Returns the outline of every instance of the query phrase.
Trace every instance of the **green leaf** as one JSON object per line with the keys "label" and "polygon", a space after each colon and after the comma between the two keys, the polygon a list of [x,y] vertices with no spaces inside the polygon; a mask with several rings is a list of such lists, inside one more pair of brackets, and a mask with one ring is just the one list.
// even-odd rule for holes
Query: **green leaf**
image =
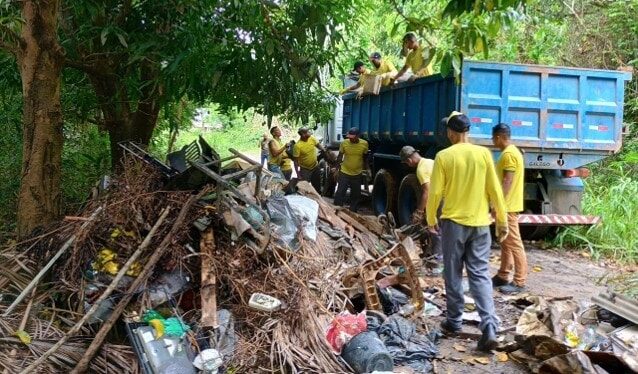
{"label": "green leaf", "polygon": [[125,39],[123,34],[118,33],[116,35],[120,43],[123,47],[128,48],[128,46]]}
{"label": "green leaf", "polygon": [[462,62],[461,55],[457,53],[452,57],[452,64],[454,71],[454,75],[456,76],[460,76],[461,72],[461,68]]}
{"label": "green leaf", "polygon": [[441,63],[440,67],[440,71],[442,76],[445,77],[449,76],[451,71],[452,71],[452,57],[450,52],[446,52],[443,57]]}
{"label": "green leaf", "polygon": [[107,38],[109,31],[110,31],[108,27],[107,27],[103,29],[100,36],[102,46],[103,45],[105,45],[107,40]]}

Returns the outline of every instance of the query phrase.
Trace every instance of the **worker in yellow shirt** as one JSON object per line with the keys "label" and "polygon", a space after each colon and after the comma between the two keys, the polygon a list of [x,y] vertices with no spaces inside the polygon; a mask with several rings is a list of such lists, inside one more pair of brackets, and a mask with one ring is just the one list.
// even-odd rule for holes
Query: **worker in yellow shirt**
{"label": "worker in yellow shirt", "polygon": [[357,73],[359,78],[357,83],[346,88],[341,91],[340,94],[344,94],[348,92],[360,90],[364,84],[364,77],[366,74],[370,74],[370,70],[366,68],[362,61],[355,61],[354,68],[353,72]]}
{"label": "worker in yellow shirt", "polygon": [[[493,286],[506,294],[515,294],[524,291],[527,274],[527,262],[525,250],[520,234],[518,219],[518,214],[523,211],[524,197],[524,162],[523,155],[515,145],[511,144],[511,128],[506,124],[501,123],[492,128],[492,140],[494,145],[501,150],[501,154],[496,165],[496,172],[502,187],[507,213],[507,219],[509,234],[500,244],[501,248],[501,263],[499,271],[492,279]],[[513,283],[508,281],[512,266],[514,270]]]}
{"label": "worker in yellow shirt", "polygon": [[317,156],[317,150],[322,151],[328,158],[329,156],[324,147],[315,137],[311,135],[309,129],[304,126],[297,131],[300,137],[293,147],[293,161],[294,159],[296,173],[299,180],[303,180],[311,183],[315,190],[319,192],[321,191],[321,177],[318,159]]}
{"label": "worker in yellow shirt", "polygon": [[281,139],[281,130],[278,126],[274,126],[269,130],[273,138],[268,143],[269,154],[268,161],[268,170],[289,181],[292,173],[292,162],[289,158],[286,152],[287,145]]}
{"label": "worker in yellow shirt", "polygon": [[382,86],[387,86],[392,84],[392,78],[398,73],[392,62],[382,58],[381,54],[379,52],[375,52],[370,55],[369,59],[375,68],[369,73],[373,75],[377,75],[382,77]]}
{"label": "worker in yellow shirt", "polygon": [[[489,269],[489,263],[491,240],[489,226],[491,222],[489,203],[493,205],[496,215],[496,236],[501,242],[508,234],[506,207],[495,169],[491,153],[488,149],[468,142],[470,122],[467,116],[458,112],[452,112],[450,116],[443,119],[451,146],[439,152],[435,159],[426,208],[427,221],[431,232],[441,231],[444,262],[444,276],[446,292],[447,317],[440,327],[446,332],[458,332],[461,328],[464,307],[463,272],[464,265],[467,272],[470,290],[474,299],[481,321],[479,326],[482,332],[477,349],[488,352],[497,346],[496,332],[498,319],[495,313]],[[442,201],[444,201],[439,222],[437,212]]]}
{"label": "worker in yellow shirt", "polygon": [[[433,169],[434,160],[422,157],[412,146],[407,145],[401,148],[399,155],[402,162],[410,168],[416,168],[416,175],[418,182],[421,187],[421,194],[418,200],[416,209],[412,215],[412,224],[425,224],[425,213],[426,203],[428,196],[431,177]],[[440,235],[438,232],[430,232],[430,245],[429,252],[434,258],[435,265],[432,270],[435,275],[440,275],[443,270],[442,253]]]}
{"label": "worker in yellow shirt", "polygon": [[347,132],[347,139],[341,143],[337,160],[341,165],[337,182],[338,184],[334,197],[334,204],[341,207],[344,203],[346,193],[349,187],[351,191],[350,198],[350,210],[357,212],[361,191],[361,186],[363,182],[363,172],[365,165],[365,161],[368,150],[368,143],[366,140],[359,138],[360,132],[358,128],[354,127]]}
{"label": "worker in yellow shirt", "polygon": [[[425,58],[426,48],[422,46],[417,37],[414,33],[410,32],[403,37],[403,48],[406,53],[406,58],[405,63],[401,70],[393,78],[393,80],[399,82],[406,81],[414,81],[415,79],[433,74],[433,55],[429,58]],[[407,72],[410,70],[411,73]]]}

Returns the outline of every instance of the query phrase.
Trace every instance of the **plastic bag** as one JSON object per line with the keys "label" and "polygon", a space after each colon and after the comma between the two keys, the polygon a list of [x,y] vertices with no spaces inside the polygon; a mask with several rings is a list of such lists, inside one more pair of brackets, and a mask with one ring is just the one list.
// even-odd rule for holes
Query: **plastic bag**
{"label": "plastic bag", "polygon": [[304,233],[304,237],[315,242],[317,235],[317,230],[316,223],[318,218],[319,208],[319,204],[315,201],[306,197],[298,195],[289,195],[284,198],[288,201],[293,212],[300,223]]}
{"label": "plastic bag", "polygon": [[288,201],[283,195],[272,195],[266,202],[267,211],[271,220],[271,226],[275,239],[278,243],[291,249],[296,250],[298,246],[296,238],[299,225],[298,226],[298,221],[293,212]]}
{"label": "plastic bag", "polygon": [[343,346],[347,343],[356,335],[367,330],[367,324],[365,311],[355,315],[346,312],[342,312],[334,318],[327,330],[326,335],[326,339],[336,354],[341,354]]}

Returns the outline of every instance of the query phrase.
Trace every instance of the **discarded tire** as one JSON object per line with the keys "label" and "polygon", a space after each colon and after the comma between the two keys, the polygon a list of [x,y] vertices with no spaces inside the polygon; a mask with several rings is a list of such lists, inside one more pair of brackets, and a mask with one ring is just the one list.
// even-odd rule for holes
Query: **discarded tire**
{"label": "discarded tire", "polygon": [[403,179],[399,187],[397,206],[398,212],[398,223],[402,226],[411,223],[411,218],[412,214],[416,209],[421,193],[421,187],[415,174],[408,174]]}
{"label": "discarded tire", "polygon": [[372,202],[373,208],[375,215],[384,214],[391,212],[395,213],[396,201],[396,185],[394,176],[386,169],[380,169],[376,174],[373,181]]}
{"label": "discarded tire", "polygon": [[377,371],[392,371],[394,366],[392,357],[388,351],[385,345],[380,339],[376,332],[368,331],[364,331],[355,336],[345,345],[341,354],[343,358],[354,371],[356,373],[371,373]]}

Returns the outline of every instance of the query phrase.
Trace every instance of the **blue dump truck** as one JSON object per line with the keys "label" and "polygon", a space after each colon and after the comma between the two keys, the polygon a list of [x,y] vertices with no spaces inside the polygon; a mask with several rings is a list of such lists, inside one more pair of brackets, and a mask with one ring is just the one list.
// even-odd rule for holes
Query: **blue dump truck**
{"label": "blue dump truck", "polygon": [[357,126],[370,145],[369,165],[372,175],[372,204],[375,214],[393,212],[400,224],[408,223],[421,191],[414,172],[401,163],[398,154],[403,145],[413,145],[425,157],[434,158],[437,152],[450,144],[440,120],[454,110],[466,113],[472,123],[470,132],[471,142],[493,148],[495,160],[499,155],[491,141],[491,128],[501,122],[511,125],[513,142],[525,153],[525,210],[519,220],[523,234],[528,239],[544,237],[553,227],[577,224],[595,224],[599,218],[581,215],[581,202],[584,188],[582,179],[590,172],[583,166],[603,159],[619,151],[622,145],[623,125],[624,82],[632,77],[626,72],[464,60],[460,78],[433,75],[383,89],[379,94],[358,98],[353,94],[344,95],[337,108],[335,119],[324,135],[328,143],[340,143],[349,128]]}

